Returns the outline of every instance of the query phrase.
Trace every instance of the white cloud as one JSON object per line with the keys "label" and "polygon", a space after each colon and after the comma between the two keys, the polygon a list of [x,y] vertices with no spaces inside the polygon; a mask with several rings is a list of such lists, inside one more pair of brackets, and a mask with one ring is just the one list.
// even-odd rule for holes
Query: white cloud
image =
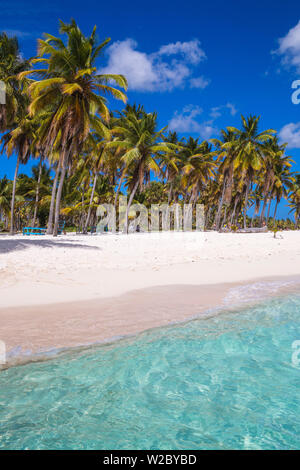
{"label": "white cloud", "polygon": [[189,105],[184,108],[180,114],[177,110],[171,120],[170,119],[169,126],[170,130],[185,133],[197,133],[203,139],[209,139],[216,131],[213,125],[213,121],[209,121],[199,122],[196,118],[204,111],[198,106]]}
{"label": "white cloud", "polygon": [[211,108],[210,116],[215,119],[221,116],[222,114],[222,110],[227,109],[231,110],[230,111],[230,113],[233,117],[237,112],[237,110],[234,104],[228,102],[227,104],[216,107]]}
{"label": "white cloud", "polygon": [[220,107],[215,107],[211,108],[210,116],[215,119],[221,116],[222,113],[220,111]]}
{"label": "white cloud", "polygon": [[[137,50],[137,43],[132,39],[128,39],[113,43],[108,49],[108,53],[109,57],[107,66],[99,71],[102,73],[120,73],[126,76],[129,85],[129,89],[140,91],[169,91],[185,85],[187,79],[191,78],[195,65],[199,64],[206,57],[204,52],[201,48],[198,40],[186,42],[177,42],[162,46],[156,53],[148,54]],[[207,86],[202,76],[202,85]]]}
{"label": "white cloud", "polygon": [[171,43],[167,45],[161,46],[157,54],[160,55],[165,55],[169,56],[172,55],[181,54],[188,62],[196,65],[202,60],[206,58],[205,53],[200,46],[200,40],[192,40],[194,41],[182,42],[177,41],[176,43]]}
{"label": "white cloud", "polygon": [[279,138],[281,143],[288,143],[288,147],[291,148],[300,148],[300,122],[296,123],[290,123],[286,125],[280,130],[279,134]]}
{"label": "white cloud", "polygon": [[130,88],[138,90],[143,89],[151,89],[157,78],[151,61],[145,53],[135,50],[137,43],[131,39],[128,39],[122,42],[118,41],[111,45],[108,50],[109,56],[109,61],[107,67],[100,71],[103,73],[120,73],[126,76],[129,83]]}
{"label": "white cloud", "polygon": [[236,114],[237,111],[234,104],[228,102],[227,104],[216,107],[211,108],[209,115],[211,119],[207,120],[199,121],[199,116],[203,113],[203,109],[196,105],[189,105],[185,106],[181,112],[176,111],[172,118],[169,122],[169,126],[170,130],[171,130],[183,133],[198,133],[202,139],[207,139],[211,138],[214,134],[218,133],[218,129],[215,126],[214,121],[222,115],[223,110],[229,111],[232,116]]}
{"label": "white cloud", "polygon": [[210,83],[210,80],[205,78],[206,77],[201,76],[199,77],[191,78],[190,81],[190,87],[193,88],[199,88],[203,89],[207,87]]}
{"label": "white cloud", "polygon": [[237,112],[237,110],[234,104],[230,103],[228,103],[224,106],[230,110],[230,113],[233,117]]}
{"label": "white cloud", "polygon": [[292,65],[296,67],[299,72],[300,70],[300,20],[297,25],[289,30],[289,31],[285,37],[279,39],[279,48],[272,53],[276,53],[282,56],[282,60],[284,64]]}

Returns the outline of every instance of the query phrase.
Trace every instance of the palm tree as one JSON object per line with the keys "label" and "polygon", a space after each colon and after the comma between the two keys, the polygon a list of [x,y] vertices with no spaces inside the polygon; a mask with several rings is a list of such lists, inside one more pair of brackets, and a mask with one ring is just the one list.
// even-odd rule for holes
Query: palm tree
{"label": "palm tree", "polygon": [[34,168],[34,176],[38,176],[37,177],[37,185],[36,183],[35,198],[35,204],[34,211],[33,222],[32,226],[35,227],[36,222],[37,214],[39,199],[40,184],[41,180],[43,166],[43,162],[44,156],[42,155],[41,154],[40,158],[37,175],[36,175],[36,171]]}
{"label": "palm tree", "polygon": [[31,186],[29,190],[26,194],[26,196],[32,198],[33,208],[33,219],[32,226],[35,227],[39,208],[42,200],[47,196],[49,196],[50,189],[49,185],[50,181],[50,170],[43,161],[42,156],[38,166],[32,167]]}
{"label": "palm tree", "polygon": [[256,185],[256,187],[254,191],[252,193],[252,197],[251,197],[254,207],[254,212],[251,221],[251,227],[253,227],[255,219],[256,219],[259,213],[261,202],[263,199],[261,188],[262,188],[262,184],[264,184],[264,179],[264,175],[261,176],[263,176],[261,179],[263,182],[263,183],[260,183],[257,178]]}
{"label": "palm tree", "polygon": [[35,120],[35,124],[36,128],[35,133],[36,136],[32,146],[33,148],[33,158],[39,158],[38,172],[36,172],[36,168],[33,166],[33,177],[37,179],[37,182],[35,190],[35,199],[34,214],[33,219],[32,226],[35,227],[39,200],[39,196],[40,186],[43,169],[43,163],[45,159],[45,155],[44,150],[40,142],[38,130],[42,121],[46,115],[42,114],[36,116]]}
{"label": "palm tree", "polygon": [[[54,231],[54,236],[57,236],[62,189],[67,168],[71,163],[75,155],[79,155],[85,141],[92,129],[105,136],[109,136],[109,132],[100,117],[105,121],[109,121],[109,113],[104,95],[110,95],[125,102],[126,98],[123,92],[107,84],[111,81],[115,81],[118,86],[127,89],[126,79],[122,75],[98,74],[95,64],[97,58],[109,41],[108,39],[98,45],[96,38],[96,26],[89,37],[85,37],[73,19],[70,24],[60,23],[60,33],[68,35],[66,45],[62,39],[48,34],[45,35],[45,40],[39,40],[38,57],[32,63],[41,62],[48,67],[40,69],[29,71],[42,79],[31,83],[28,90],[32,100],[29,109],[31,115],[50,110],[49,117],[45,119],[40,131],[41,142],[47,154],[54,149],[60,152],[59,166],[60,170],[60,179],[56,196]],[[19,78],[26,76],[28,72],[24,72]]]}
{"label": "palm tree", "polygon": [[60,168],[59,167],[59,157],[57,152],[55,152],[51,154],[49,159],[52,167],[52,169],[55,173],[52,186],[51,197],[49,212],[48,222],[47,229],[47,234],[53,234],[53,222],[54,216],[55,202],[55,198],[56,194]]}
{"label": "palm tree", "polygon": [[36,137],[35,132],[35,124],[33,120],[27,117],[21,120],[16,128],[6,134],[0,139],[3,144],[3,150],[5,149],[8,157],[10,157],[14,151],[17,155],[17,160],[14,177],[11,204],[11,213],[10,234],[14,235],[14,211],[16,191],[16,186],[18,174],[19,167],[20,163],[26,164],[32,152],[32,145]]}
{"label": "palm tree", "polygon": [[199,144],[198,139],[189,138],[184,147],[183,153],[187,161],[183,168],[184,178],[183,176],[184,184],[188,188],[190,195],[189,203],[194,204],[198,198],[199,192],[203,190],[208,184],[209,180],[213,178],[215,174],[214,171],[217,163],[212,159],[216,152],[212,152],[211,146],[205,141]]}
{"label": "palm tree", "polygon": [[290,158],[284,156],[286,145],[279,145],[277,136],[273,138],[267,141],[264,146],[264,168],[265,170],[262,178],[263,182],[262,186],[260,189],[260,193],[264,196],[263,205],[260,217],[260,225],[263,221],[265,216],[265,211],[268,201],[270,198],[275,178],[275,166],[277,161],[284,158],[287,166],[291,166],[291,163],[289,163]]}
{"label": "palm tree", "polygon": [[289,197],[290,197],[290,201],[289,205],[291,209],[290,208],[290,213],[293,212],[295,213],[295,227],[297,230],[300,216],[300,174],[298,173],[295,177],[294,186],[293,184],[292,190]]}
{"label": "palm tree", "polygon": [[[92,189],[90,193],[90,198],[89,202],[88,211],[84,228],[84,232],[87,232],[88,225],[89,225],[95,193],[97,183],[100,171],[102,170],[105,175],[111,180],[111,185],[113,188],[118,165],[119,158],[119,149],[117,148],[113,149],[108,147],[109,140],[98,135],[94,134],[92,137],[91,142],[92,145],[90,149],[90,165],[92,174],[93,182]],[[114,119],[110,119],[109,127],[111,130],[111,123]],[[118,190],[115,196],[115,202],[118,195]]]}
{"label": "palm tree", "polygon": [[162,158],[160,164],[168,186],[168,205],[170,205],[172,198],[175,181],[180,169],[182,169],[184,161],[183,162],[182,153],[184,149],[183,138],[180,142],[176,132],[169,132],[165,138],[163,135],[163,139],[168,145],[168,146],[172,151],[165,154]]}
{"label": "palm tree", "polygon": [[237,153],[236,149],[238,140],[238,133],[228,130],[221,129],[221,139],[211,139],[217,149],[218,154],[218,158],[221,162],[218,169],[219,180],[222,185],[222,191],[215,220],[216,230],[220,229],[222,209],[224,204],[229,205],[231,201],[234,172],[234,164]]}
{"label": "palm tree", "polygon": [[79,191],[81,195],[81,221],[80,225],[82,229],[82,232],[84,232],[85,224],[85,202],[86,194],[89,188],[91,180],[91,171],[90,173],[91,165],[91,155],[84,154],[80,155],[78,159],[76,160],[75,165],[75,170],[77,178],[77,186]]}
{"label": "palm tree", "polygon": [[138,118],[135,113],[129,113],[120,118],[120,126],[113,131],[121,137],[107,144],[109,148],[119,147],[123,149],[124,153],[121,159],[124,163],[126,170],[127,182],[127,186],[129,190],[129,198],[126,211],[124,231],[128,234],[128,216],[130,207],[138,188],[142,189],[145,180],[148,180],[150,171],[154,171],[156,174],[160,173],[160,167],[155,157],[171,151],[167,143],[161,141],[164,129],[157,131],[157,113],[142,113],[142,117]]}
{"label": "palm tree", "polygon": [[3,177],[5,178],[0,179],[0,222],[1,222],[3,218],[3,216],[7,222],[9,216],[10,210],[11,188],[11,184],[9,180],[8,180],[6,176]]}
{"label": "palm tree", "polygon": [[[142,119],[145,113],[145,109],[142,105],[132,104],[134,105],[127,104],[125,108],[122,112],[117,112],[116,114],[119,118],[114,118],[110,120],[110,127],[112,136],[116,136],[112,139],[118,142],[120,139],[120,130],[118,126],[122,126],[122,122],[129,117],[133,115],[138,119]],[[116,209],[121,188],[127,173],[128,173],[128,168],[125,161],[121,158],[127,150],[121,146],[115,146],[111,149],[113,149],[116,163],[119,170],[119,179],[116,190],[114,201],[114,206]]]}
{"label": "palm tree", "polygon": [[292,190],[295,180],[290,170],[291,164],[294,161],[288,157],[279,158],[275,163],[274,168],[274,178],[273,185],[271,191],[272,197],[276,199],[275,209],[274,210],[273,219],[275,220],[278,205],[283,197],[287,200],[289,190]]}
{"label": "palm tree", "polygon": [[251,115],[246,119],[241,115],[242,123],[242,130],[232,127],[227,127],[227,131],[236,133],[239,137],[235,146],[236,155],[234,165],[234,169],[239,171],[242,178],[245,182],[244,222],[244,227],[246,230],[246,219],[250,189],[254,181],[254,178],[257,173],[264,165],[263,155],[265,142],[273,138],[273,134],[277,131],[269,129],[259,133],[258,128],[260,117],[252,116]]}

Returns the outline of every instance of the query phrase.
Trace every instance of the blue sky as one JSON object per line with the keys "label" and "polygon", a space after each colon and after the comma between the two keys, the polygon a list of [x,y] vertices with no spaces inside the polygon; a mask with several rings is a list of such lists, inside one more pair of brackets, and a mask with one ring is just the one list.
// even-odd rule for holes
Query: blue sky
{"label": "blue sky", "polygon": [[[111,45],[99,61],[98,68],[126,74],[129,84],[129,102],[143,103],[148,111],[158,111],[160,127],[168,124],[175,130],[194,137],[207,138],[217,136],[219,129],[228,125],[239,126],[241,113],[261,115],[261,127],[278,129],[282,139],[289,142],[288,154],[296,161],[295,169],[300,170],[300,106],[292,103],[292,82],[300,78],[300,2],[293,0],[255,0],[251,2],[211,0],[207,1],[176,1],[153,0],[149,2],[113,0],[114,2],[55,0],[47,5],[35,0],[9,2],[1,0],[0,29],[18,35],[23,55],[29,57],[36,54],[36,39],[46,32],[58,35],[58,18],[68,22],[73,16],[85,33],[90,33],[93,26],[97,24],[99,39],[111,37]],[[15,161],[13,157],[8,161],[5,156],[0,156],[0,175],[13,176]],[[278,215],[285,215],[287,211],[283,203]],[[121,106],[116,102],[111,102],[111,107],[115,109]],[[20,169],[28,172],[30,167]]]}

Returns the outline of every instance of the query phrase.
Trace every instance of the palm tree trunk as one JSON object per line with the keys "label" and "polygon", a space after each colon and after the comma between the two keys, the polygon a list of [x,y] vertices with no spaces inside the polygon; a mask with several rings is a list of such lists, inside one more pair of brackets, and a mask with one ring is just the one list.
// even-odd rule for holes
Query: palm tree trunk
{"label": "palm tree trunk", "polygon": [[206,213],[204,226],[204,230],[208,228],[209,228],[210,223],[210,219],[213,208],[214,207],[209,207],[208,211]]}
{"label": "palm tree trunk", "polygon": [[298,226],[298,216],[296,212],[295,217],[295,230],[297,230]]}
{"label": "palm tree trunk", "polygon": [[169,210],[171,199],[172,194],[173,182],[172,183],[171,181],[170,186],[168,193],[168,203],[166,213],[166,221],[168,220],[169,216]]}
{"label": "palm tree trunk", "polygon": [[244,216],[244,229],[248,228],[246,226],[246,220],[247,210],[249,194],[250,184],[250,180],[248,180],[246,190],[245,199]]}
{"label": "palm tree trunk", "polygon": [[47,234],[52,234],[53,232],[53,222],[54,214],[55,200],[57,185],[60,169],[58,165],[55,173],[55,177],[53,183],[51,199],[49,215],[47,230]]}
{"label": "palm tree trunk", "polygon": [[125,175],[125,171],[123,171],[121,176],[119,182],[115,196],[114,202],[114,206],[116,209],[119,194],[120,192],[121,186]]}
{"label": "palm tree trunk", "polygon": [[11,212],[10,231],[10,235],[14,235],[14,211],[15,201],[16,189],[16,185],[20,160],[18,155],[15,171],[14,177],[12,194],[11,207]]}
{"label": "palm tree trunk", "polygon": [[42,168],[43,156],[40,157],[39,167],[39,171],[37,184],[36,191],[35,204],[33,222],[33,227],[35,227],[36,220],[37,214],[38,205],[39,197],[39,192],[41,177],[42,172]]}
{"label": "palm tree trunk", "polygon": [[[184,197],[184,203],[185,203],[187,202],[189,198],[189,194],[187,190]],[[187,189],[188,188],[190,184],[190,179],[189,177],[186,185]]]}
{"label": "palm tree trunk", "polygon": [[[189,220],[192,219],[193,213],[193,209],[196,198],[195,191],[195,189],[194,188],[191,192],[191,194],[188,203],[188,209],[184,216],[184,220],[183,225],[185,226],[186,223],[189,223]],[[184,231],[184,226],[183,229]],[[191,212],[192,210],[192,214]]]}
{"label": "palm tree trunk", "polygon": [[260,217],[260,225],[261,225],[265,217],[265,211],[267,206],[268,198],[268,192],[266,192],[264,199],[264,201]]}
{"label": "palm tree trunk", "polygon": [[251,221],[251,228],[253,227],[254,223],[254,221],[256,217],[259,212],[260,204],[260,200],[258,199],[256,199],[255,208]]}
{"label": "palm tree trunk", "polygon": [[224,216],[222,221],[221,228],[223,227],[226,222],[227,214],[227,205],[225,205]]}
{"label": "palm tree trunk", "polygon": [[231,225],[233,224],[236,211],[236,209],[238,202],[239,198],[237,197],[235,197],[234,207],[233,210],[231,218]]}
{"label": "palm tree trunk", "polygon": [[226,187],[226,177],[223,182],[222,196],[221,197],[219,204],[217,213],[215,222],[216,228],[216,230],[219,230],[220,227],[221,213],[223,205],[225,193]]}
{"label": "palm tree trunk", "polygon": [[267,222],[266,220],[267,224],[268,224],[270,216],[270,211],[272,202],[272,198],[270,198],[268,209],[267,216]]}
{"label": "palm tree trunk", "polygon": [[85,190],[84,185],[82,189],[81,202],[81,223],[82,233],[84,233],[84,225],[85,227],[84,220],[84,194],[85,196],[84,188]]}
{"label": "palm tree trunk", "polygon": [[60,212],[60,205],[62,192],[64,180],[66,172],[66,168],[65,164],[64,164],[61,170],[61,174],[56,196],[55,215],[55,220],[54,225],[53,236],[56,237],[58,233],[58,229]]}
{"label": "palm tree trunk", "polygon": [[276,203],[273,216],[274,222],[275,220],[275,219],[277,211],[278,203],[278,199],[276,199]]}
{"label": "palm tree trunk", "polygon": [[126,210],[125,221],[124,230],[128,235],[128,218],[130,207],[132,203],[134,196],[138,188],[139,182],[139,178],[137,178],[136,182],[132,191],[130,195]]}
{"label": "palm tree trunk", "polygon": [[174,184],[173,180],[171,183],[170,181],[170,185],[168,195],[168,204],[169,206],[171,201],[173,189],[173,182]]}
{"label": "palm tree trunk", "polygon": [[89,224],[91,212],[91,209],[94,196],[96,186],[98,175],[96,172],[94,179],[91,195],[90,199],[89,204],[88,212],[84,229],[84,233],[87,233],[87,229]]}

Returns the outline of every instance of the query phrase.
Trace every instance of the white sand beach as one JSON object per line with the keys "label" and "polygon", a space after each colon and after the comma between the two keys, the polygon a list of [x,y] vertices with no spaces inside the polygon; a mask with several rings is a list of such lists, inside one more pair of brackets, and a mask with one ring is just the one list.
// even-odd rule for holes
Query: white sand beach
{"label": "white sand beach", "polygon": [[6,342],[8,350],[35,351],[86,344],[113,338],[176,321],[182,321],[225,302],[229,305],[257,296],[272,295],[282,288],[288,287],[300,278],[300,232],[280,232],[275,239],[272,233],[247,234],[206,232],[162,233],[110,234],[87,236],[71,234],[55,238],[46,236],[0,236],[0,338]]}

